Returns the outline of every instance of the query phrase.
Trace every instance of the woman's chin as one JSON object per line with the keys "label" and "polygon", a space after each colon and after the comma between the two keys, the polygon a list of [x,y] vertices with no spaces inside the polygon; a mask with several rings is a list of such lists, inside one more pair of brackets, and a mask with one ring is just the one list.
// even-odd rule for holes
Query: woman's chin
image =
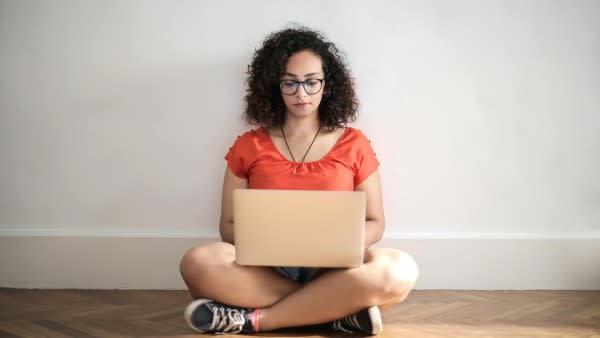
{"label": "woman's chin", "polygon": [[316,110],[302,109],[295,109],[289,110],[288,108],[288,114],[289,114],[296,118],[304,118],[312,116],[318,113],[317,112]]}

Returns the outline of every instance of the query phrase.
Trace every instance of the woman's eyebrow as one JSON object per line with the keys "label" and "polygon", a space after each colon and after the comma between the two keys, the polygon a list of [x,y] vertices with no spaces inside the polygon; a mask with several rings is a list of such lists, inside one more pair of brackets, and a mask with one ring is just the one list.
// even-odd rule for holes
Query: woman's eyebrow
{"label": "woman's eyebrow", "polygon": [[[303,75],[306,77],[315,75],[319,75],[322,73],[318,72],[314,72],[310,73]],[[289,76],[297,78],[299,77],[295,74],[286,72],[285,74],[284,72],[284,76]]]}

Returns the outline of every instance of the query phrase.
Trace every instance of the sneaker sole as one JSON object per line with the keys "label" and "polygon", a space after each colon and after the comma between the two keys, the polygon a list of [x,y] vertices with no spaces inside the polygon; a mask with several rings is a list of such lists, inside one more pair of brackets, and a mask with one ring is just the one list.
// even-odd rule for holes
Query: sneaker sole
{"label": "sneaker sole", "polygon": [[189,304],[186,308],[184,312],[184,318],[189,327],[196,331],[201,333],[205,333],[205,331],[203,331],[197,328],[193,325],[191,321],[191,317],[196,308],[197,308],[203,304],[208,302],[212,302],[212,300],[208,299],[197,299]]}
{"label": "sneaker sole", "polygon": [[380,333],[383,331],[383,327],[381,315],[380,310],[378,306],[373,306],[368,309],[368,311],[372,324],[372,330],[371,334],[375,335]]}

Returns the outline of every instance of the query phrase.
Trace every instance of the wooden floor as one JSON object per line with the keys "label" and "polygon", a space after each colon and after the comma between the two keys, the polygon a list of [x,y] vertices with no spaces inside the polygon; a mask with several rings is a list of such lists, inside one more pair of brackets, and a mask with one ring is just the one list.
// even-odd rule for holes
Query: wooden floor
{"label": "wooden floor", "polygon": [[[384,331],[379,337],[589,337],[600,337],[600,291],[417,291],[412,292],[403,303],[384,312]],[[191,299],[185,291],[105,291],[0,289],[0,337],[76,337],[80,338],[97,337],[192,337],[199,336],[186,326],[182,314],[184,308]],[[259,335],[271,337],[328,337],[345,336],[325,330],[312,328],[281,331]]]}

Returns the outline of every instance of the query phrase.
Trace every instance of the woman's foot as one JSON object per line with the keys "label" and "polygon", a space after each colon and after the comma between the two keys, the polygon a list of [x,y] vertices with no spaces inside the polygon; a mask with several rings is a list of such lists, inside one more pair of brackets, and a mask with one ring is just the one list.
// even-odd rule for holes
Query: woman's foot
{"label": "woman's foot", "polygon": [[383,326],[380,311],[377,306],[372,306],[356,313],[338,320],[331,323],[334,330],[350,333],[364,333],[374,335],[382,332]]}
{"label": "woman's foot", "polygon": [[254,328],[251,319],[247,316],[254,311],[254,309],[235,307],[224,304],[208,299],[197,299],[189,304],[186,308],[184,313],[184,317],[188,325],[193,329],[202,333],[214,333],[218,334],[231,333],[252,333],[257,331]]}

